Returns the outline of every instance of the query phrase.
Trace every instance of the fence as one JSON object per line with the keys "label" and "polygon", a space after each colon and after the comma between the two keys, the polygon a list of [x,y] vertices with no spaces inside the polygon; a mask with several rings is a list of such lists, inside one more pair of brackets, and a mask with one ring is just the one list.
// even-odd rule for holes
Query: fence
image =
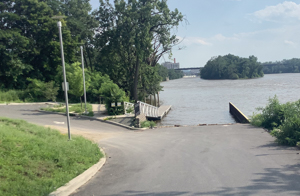
{"label": "fence", "polygon": [[160,116],[158,114],[158,107],[153,106],[145,103],[143,102],[138,102],[140,111],[140,113],[142,113],[147,117],[156,117]]}

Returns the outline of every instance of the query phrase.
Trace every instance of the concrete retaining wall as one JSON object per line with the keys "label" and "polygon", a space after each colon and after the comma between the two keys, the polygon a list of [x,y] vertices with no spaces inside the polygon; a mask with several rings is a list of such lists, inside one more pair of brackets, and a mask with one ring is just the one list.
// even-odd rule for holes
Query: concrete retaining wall
{"label": "concrete retaining wall", "polygon": [[229,103],[229,110],[230,114],[234,117],[237,122],[242,123],[250,123],[249,119],[233,104],[230,101]]}

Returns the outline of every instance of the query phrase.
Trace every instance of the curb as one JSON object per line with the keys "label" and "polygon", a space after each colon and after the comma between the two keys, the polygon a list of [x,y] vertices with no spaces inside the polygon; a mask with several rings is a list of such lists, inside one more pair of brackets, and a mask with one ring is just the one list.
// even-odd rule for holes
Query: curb
{"label": "curb", "polygon": [[58,103],[54,102],[33,102],[31,103],[4,103],[0,104],[1,105],[45,105],[43,104],[54,105]]}
{"label": "curb", "polygon": [[67,196],[71,194],[77,190],[79,188],[86,183],[102,168],[106,161],[106,156],[104,151],[100,146],[99,148],[100,150],[103,154],[105,156],[101,158],[98,163],[95,164],[91,167],[78,176],[73,179],[63,186],[59,188],[55,191],[49,194],[49,196]]}
{"label": "curb", "polygon": [[[72,113],[70,113],[70,114],[81,117],[93,120],[95,120],[106,123],[118,126],[129,129],[130,130],[146,130],[143,128],[136,128],[125,125],[115,122],[107,120],[104,120],[88,116],[81,115]],[[50,113],[55,114],[66,115],[65,113],[55,112],[46,111],[42,110],[35,110],[39,112]]]}

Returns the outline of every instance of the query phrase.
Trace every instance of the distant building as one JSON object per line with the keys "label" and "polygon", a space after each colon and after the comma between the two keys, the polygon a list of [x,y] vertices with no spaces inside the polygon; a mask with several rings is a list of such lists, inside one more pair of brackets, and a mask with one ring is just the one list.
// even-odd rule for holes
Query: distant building
{"label": "distant building", "polygon": [[174,63],[170,62],[166,62],[162,64],[162,65],[168,69],[179,69],[180,65],[178,62],[177,64],[174,58]]}

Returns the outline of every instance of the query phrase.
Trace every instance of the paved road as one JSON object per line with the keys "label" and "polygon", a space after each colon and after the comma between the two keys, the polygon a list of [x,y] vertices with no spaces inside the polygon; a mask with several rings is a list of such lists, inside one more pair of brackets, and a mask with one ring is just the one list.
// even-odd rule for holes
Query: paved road
{"label": "paved road", "polygon": [[[276,145],[270,135],[261,129],[239,124],[226,126],[222,125],[214,126],[167,128],[135,132],[99,122],[72,118],[72,126],[78,130],[89,130],[100,134],[104,132],[116,132],[120,133],[99,140],[99,144],[105,149],[108,159],[103,168],[85,185],[78,190],[72,196],[111,195],[140,195],[144,196],[153,195],[251,195],[300,195],[300,151],[293,148],[281,147]],[[28,110],[30,107],[0,106],[0,114],[11,117],[23,118],[31,122],[42,124],[48,124],[55,120],[62,119],[57,115],[40,114]]]}

